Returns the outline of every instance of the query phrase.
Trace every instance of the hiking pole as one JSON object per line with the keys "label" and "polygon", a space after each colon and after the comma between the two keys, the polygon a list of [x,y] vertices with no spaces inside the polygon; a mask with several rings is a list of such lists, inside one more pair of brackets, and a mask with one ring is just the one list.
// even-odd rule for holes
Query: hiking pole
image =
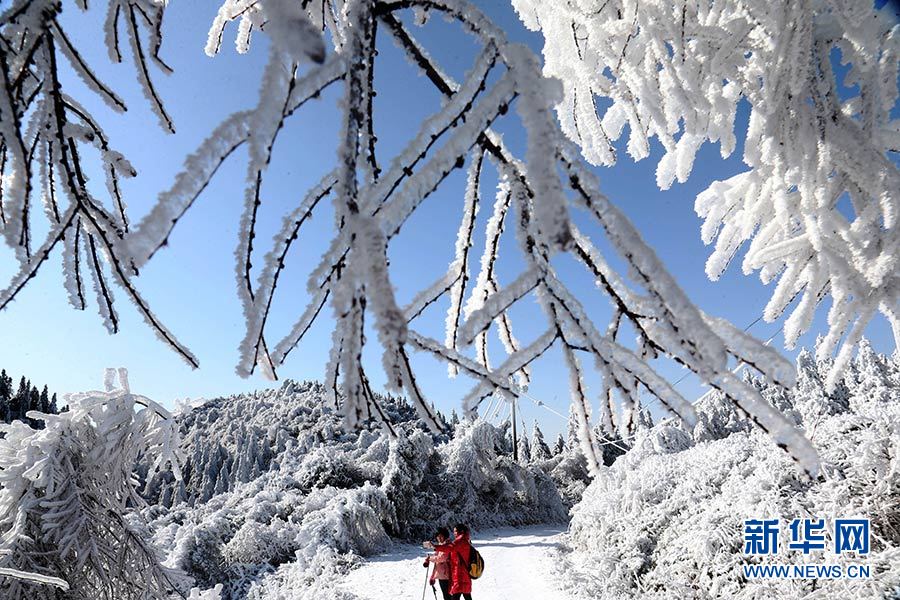
{"label": "hiking pole", "polygon": [[428,576],[430,568],[428,563],[426,563],[425,582],[423,587],[422,600],[425,600],[425,596],[428,585]]}

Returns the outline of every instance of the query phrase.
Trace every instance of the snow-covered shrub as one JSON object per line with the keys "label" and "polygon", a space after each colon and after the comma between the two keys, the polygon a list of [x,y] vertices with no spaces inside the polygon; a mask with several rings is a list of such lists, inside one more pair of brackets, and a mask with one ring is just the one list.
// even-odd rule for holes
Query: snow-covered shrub
{"label": "snow-covered shrub", "polygon": [[316,488],[332,487],[343,488],[349,488],[353,487],[362,481],[360,473],[347,455],[342,453],[336,453],[325,445],[311,450],[304,458],[299,470],[295,475],[299,484],[304,491],[310,491]]}
{"label": "snow-covered shrub", "polygon": [[398,537],[408,538],[434,526],[429,520],[421,501],[421,487],[423,480],[431,465],[431,459],[434,452],[432,439],[424,432],[415,432],[409,437],[401,433],[397,439],[391,440],[388,459],[384,467],[381,486],[391,503],[394,513],[389,529],[390,533]]}
{"label": "snow-covered shrub", "polygon": [[[439,448],[447,467],[440,486],[444,498],[449,499],[444,523],[464,521],[475,527],[506,524],[518,524],[561,521],[566,520],[566,511],[549,477],[540,468],[518,464],[510,456],[495,453],[497,429],[482,420],[459,425],[453,438],[445,447]],[[537,495],[539,489],[544,491],[544,496]]]}
{"label": "snow-covered shrub", "polygon": [[[900,426],[900,367],[896,360],[877,355],[863,342],[843,381],[830,395],[822,391],[822,381],[831,366],[829,362],[816,362],[805,352],[798,360],[801,381],[808,383],[786,392],[754,380],[766,397],[776,398],[791,410],[823,458],[823,475],[811,480],[766,437],[743,418],[722,409],[728,406],[712,394],[696,405],[704,427],[691,431],[664,422],[638,438],[632,449],[596,478],[573,511],[566,579],[579,584],[591,598],[800,598],[816,589],[815,598],[884,598],[900,584]],[[743,555],[743,520],[757,518],[779,518],[784,529],[791,518],[815,518],[870,517],[873,549],[864,562],[872,566],[871,580],[806,580],[744,579],[742,565],[758,559]],[[777,563],[845,561],[816,551],[808,555],[798,552],[780,552]]]}
{"label": "snow-covered shrub", "polygon": [[591,480],[585,457],[580,451],[566,451],[554,458],[555,465],[549,473],[552,478],[564,503],[570,507],[578,503],[581,499],[584,491]]}
{"label": "snow-covered shrub", "polygon": [[[176,434],[172,418],[163,408],[144,397],[130,393],[126,370],[107,371],[106,390],[68,396],[70,411],[57,415],[29,412],[29,418],[45,420],[45,429],[33,430],[20,421],[0,426],[0,530],[0,568],[48,575],[66,582],[73,598],[142,598],[163,596],[174,587],[169,572],[161,566],[157,551],[127,519],[130,508],[143,503],[134,486],[132,469],[140,454],[154,469],[166,463],[178,473]],[[55,587],[17,578],[0,577],[0,595],[5,599],[39,600],[60,598]]]}
{"label": "snow-covered shrub", "polygon": [[286,522],[277,517],[268,522],[264,523],[254,520],[246,520],[228,542],[222,546],[221,556],[225,564],[255,563],[283,562],[293,551],[291,544],[291,530]]}

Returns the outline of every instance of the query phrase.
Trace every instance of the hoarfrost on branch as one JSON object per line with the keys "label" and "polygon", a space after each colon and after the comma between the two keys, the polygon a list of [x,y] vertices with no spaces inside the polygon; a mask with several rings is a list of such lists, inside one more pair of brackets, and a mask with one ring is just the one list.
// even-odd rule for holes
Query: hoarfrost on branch
{"label": "hoarfrost on branch", "polygon": [[[542,74],[538,58],[526,47],[508,42],[503,32],[474,6],[462,0],[355,0],[308,3],[304,12],[285,0],[225,0],[209,32],[207,53],[219,52],[227,23],[238,21],[237,50],[246,50],[253,34],[262,31],[273,39],[257,106],[227,118],[186,161],[184,170],[139,224],[129,224],[115,185],[110,188],[116,211],[105,210],[83,185],[77,148],[89,142],[101,148],[114,185],[125,159],[111,151],[100,129],[57,85],[55,61],[60,48],[92,82],[91,73],[66,42],[56,19],[60,2],[21,0],[0,16],[4,85],[1,99],[5,240],[18,250],[23,269],[0,298],[5,307],[62,241],[67,286],[76,308],[84,308],[82,269],[91,271],[104,319],[114,332],[118,323],[100,257],[161,338],[193,365],[197,361],[150,312],[131,282],[137,273],[157,252],[224,162],[242,145],[248,149],[247,177],[234,272],[247,326],[237,371],[246,377],[257,369],[272,377],[329,304],[336,324],[325,376],[331,395],[351,427],[367,417],[388,421],[373,392],[362,356],[367,325],[377,333],[388,390],[407,393],[424,422],[440,427],[410,361],[411,350],[424,351],[477,381],[463,403],[471,414],[492,394],[510,399],[522,394],[531,377],[530,364],[558,345],[569,369],[578,433],[591,470],[603,464],[592,425],[592,404],[583,380],[584,360],[602,374],[601,423],[608,432],[632,430],[644,389],[686,422],[694,422],[693,407],[649,362],[661,354],[674,359],[723,392],[812,473],[819,461],[803,435],[730,370],[735,360],[750,364],[780,384],[792,385],[794,372],[779,354],[697,309],[624,215],[600,192],[599,183],[572,141],[573,124],[564,116],[561,130],[551,110],[572,92]],[[255,273],[252,265],[261,252],[256,239],[262,187],[279,131],[302,106],[331,86],[342,86],[340,142],[336,164],[287,216]],[[455,169],[468,168],[455,254],[446,271],[405,307],[398,305],[387,258],[389,245],[405,227],[409,218]],[[373,123],[377,36],[389,36],[446,99],[440,110],[422,122],[404,149],[390,160],[381,157]],[[266,326],[288,254],[315,210],[328,198],[334,210],[333,241],[307,280],[311,300],[288,331],[274,332]],[[111,56],[118,61],[118,26],[124,18],[142,86],[165,127],[173,128],[148,76],[147,64],[158,63],[162,6],[149,0],[111,2],[106,31]],[[445,73],[403,19],[408,8],[442,13],[476,38],[482,49],[466,77],[458,83]],[[588,271],[613,307],[608,324],[593,323],[583,303],[557,275],[552,259],[566,251]],[[884,192],[865,214],[885,214],[882,237],[874,219],[842,244],[867,236],[874,241],[856,250],[890,257],[893,195]],[[52,231],[35,252],[27,236],[35,166],[46,171],[43,199]],[[481,173],[494,168],[500,181],[485,230],[487,240],[479,262],[471,256],[475,218],[483,202]],[[515,337],[509,308],[534,297],[546,316],[545,332],[529,342]],[[628,278],[617,273],[595,243],[569,219],[572,207],[587,213],[628,268]],[[526,267],[509,285],[501,286],[496,271],[501,237],[513,235]],[[514,107],[528,140],[524,156],[516,156],[491,127]],[[416,318],[438,301],[449,303],[443,342],[416,331]],[[490,365],[487,332],[495,327],[508,357],[498,365]],[[825,269],[821,252],[811,255],[797,281]],[[865,184],[889,186],[896,169],[884,168]],[[848,290],[843,317],[849,324],[861,296]],[[807,152],[805,165],[820,176],[830,163]],[[619,332],[626,321],[637,334],[637,344],[621,342]],[[893,280],[893,263],[881,261],[879,285]],[[682,149],[677,174],[689,171],[692,151]],[[828,189],[856,180],[856,172],[829,179]],[[97,80],[92,89],[115,105],[116,96]],[[714,114],[700,91],[692,110]],[[770,140],[780,140],[783,132],[760,126]],[[865,310],[883,310],[888,300],[879,299]],[[873,57],[862,57],[857,72],[865,71]],[[825,127],[863,127],[839,120]],[[804,174],[797,184],[820,189]],[[706,138],[681,137],[692,148]],[[871,129],[882,135],[881,121],[873,118]],[[843,285],[828,277],[833,295]],[[142,41],[139,24],[149,32],[149,43]],[[882,106],[887,100],[878,95],[868,100]]]}
{"label": "hoarfrost on branch", "polygon": [[745,171],[724,181],[716,181],[696,197],[695,210],[703,219],[702,240],[715,246],[705,266],[708,277],[717,280],[744,244],[743,274],[758,271],[764,284],[779,280],[762,316],[773,322],[800,296],[784,326],[785,344],[792,349],[800,335],[809,329],[819,302],[830,295],[829,330],[818,350],[821,359],[840,347],[826,383],[832,390],[872,318],[880,312],[892,326],[895,342],[900,341],[900,172],[896,156],[900,148],[900,120],[891,116],[897,105],[900,28],[890,2],[878,10],[873,2],[717,0],[713,2],[660,0],[512,0],[525,26],[544,33],[545,74],[563,80],[565,93],[556,106],[564,134],[578,144],[590,164],[609,166],[618,160],[613,143],[628,129],[627,153],[637,161],[650,155],[652,137],[657,139],[665,151],[657,166],[657,184],[662,190],[689,177],[699,148],[706,142],[719,142],[723,158],[736,149],[735,120],[739,103],[746,101],[750,108],[749,124],[743,140]]}

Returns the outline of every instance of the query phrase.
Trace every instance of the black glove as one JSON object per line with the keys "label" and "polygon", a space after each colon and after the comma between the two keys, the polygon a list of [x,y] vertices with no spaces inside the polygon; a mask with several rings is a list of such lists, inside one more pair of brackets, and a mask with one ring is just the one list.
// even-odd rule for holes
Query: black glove
{"label": "black glove", "polygon": [[426,559],[423,563],[423,567],[427,568],[429,563],[430,562]]}

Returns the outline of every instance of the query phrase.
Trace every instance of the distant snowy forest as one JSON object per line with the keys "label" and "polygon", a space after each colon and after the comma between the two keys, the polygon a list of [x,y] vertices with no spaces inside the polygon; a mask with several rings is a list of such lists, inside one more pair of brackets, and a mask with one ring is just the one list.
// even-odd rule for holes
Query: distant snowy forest
{"label": "distant snowy forest", "polygon": [[55,392],[51,395],[46,384],[41,391],[22,375],[19,381],[18,386],[14,388],[14,381],[4,369],[0,372],[0,422],[7,423],[17,419],[27,421],[31,427],[41,428],[44,423],[39,419],[31,419],[25,415],[30,411],[38,411],[42,413],[57,414],[60,409]]}
{"label": "distant snowy forest", "polygon": [[396,438],[386,437],[377,422],[369,421],[360,430],[344,430],[339,413],[321,405],[326,390],[320,383],[287,381],[278,389],[212,401],[176,417],[182,434],[183,478],[177,481],[167,469],[146,477],[150,462],[141,463],[137,471],[144,483],[140,493],[151,504],[143,512],[153,539],[168,557],[165,564],[192,576],[195,583],[207,587],[223,581],[225,598],[275,598],[277,590],[304,589],[310,598],[323,595],[358,558],[386,548],[392,538],[414,541],[430,538],[436,525],[467,521],[474,527],[566,522],[571,503],[588,482],[587,466],[575,440],[556,454],[540,442],[540,428],[531,439],[539,458],[513,461],[510,431],[483,421],[446,423],[441,434],[430,433],[408,402],[398,398],[382,398],[395,426]]}

